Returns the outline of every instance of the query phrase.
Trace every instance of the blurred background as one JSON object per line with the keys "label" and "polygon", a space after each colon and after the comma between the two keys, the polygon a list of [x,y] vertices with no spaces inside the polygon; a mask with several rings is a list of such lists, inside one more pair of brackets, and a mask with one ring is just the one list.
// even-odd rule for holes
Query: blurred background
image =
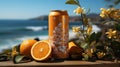
{"label": "blurred background", "polygon": [[[19,45],[23,40],[28,39],[32,39],[36,38],[43,39],[47,39],[48,37],[48,16],[51,10],[67,10],[70,18],[70,30],[71,32],[71,27],[79,24],[79,21],[82,21],[79,18],[79,16],[76,16],[73,12],[74,9],[78,7],[76,6],[74,6],[65,4],[66,0],[0,0],[0,52],[3,49],[9,48],[15,46],[15,45]],[[89,8],[90,10],[90,14],[89,12],[88,16],[93,24],[100,23],[101,19],[99,15],[101,11],[100,12],[100,8],[109,8],[114,7],[119,9],[120,7],[120,0],[80,0],[80,4],[86,9],[86,12]],[[95,29],[99,28],[95,26]]]}

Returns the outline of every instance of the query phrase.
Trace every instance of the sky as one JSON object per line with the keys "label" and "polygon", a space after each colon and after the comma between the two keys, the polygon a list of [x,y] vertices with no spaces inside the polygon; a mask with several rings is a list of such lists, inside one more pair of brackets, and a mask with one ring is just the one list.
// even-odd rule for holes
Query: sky
{"label": "sky", "polygon": [[[49,15],[50,11],[53,10],[67,10],[69,15],[75,15],[75,13],[73,13],[73,10],[78,7],[74,5],[71,5],[65,4],[66,0],[0,0],[0,19],[28,19],[44,15]],[[82,8],[83,6],[86,10],[90,8],[91,11],[89,12],[94,13],[100,13],[100,10],[98,10],[102,7],[106,7],[106,2],[103,0],[79,0],[81,5],[82,5]]]}

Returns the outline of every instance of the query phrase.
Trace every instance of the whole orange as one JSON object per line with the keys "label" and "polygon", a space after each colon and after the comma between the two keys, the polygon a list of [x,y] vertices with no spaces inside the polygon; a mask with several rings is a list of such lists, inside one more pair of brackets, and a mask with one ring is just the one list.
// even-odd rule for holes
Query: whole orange
{"label": "whole orange", "polygon": [[25,40],[21,43],[20,48],[20,54],[28,56],[31,56],[30,52],[31,54],[31,49],[32,47],[37,41],[33,39],[27,39],[29,40]]}

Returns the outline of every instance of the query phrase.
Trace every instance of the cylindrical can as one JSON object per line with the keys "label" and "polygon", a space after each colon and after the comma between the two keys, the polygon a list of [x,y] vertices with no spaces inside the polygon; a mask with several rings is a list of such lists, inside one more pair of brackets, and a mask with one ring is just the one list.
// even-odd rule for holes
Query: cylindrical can
{"label": "cylindrical can", "polygon": [[59,10],[52,10],[49,15],[49,41],[53,49],[52,54],[53,58],[58,59],[64,59],[68,58],[68,47],[69,33],[69,21],[68,23],[69,17],[67,11]]}

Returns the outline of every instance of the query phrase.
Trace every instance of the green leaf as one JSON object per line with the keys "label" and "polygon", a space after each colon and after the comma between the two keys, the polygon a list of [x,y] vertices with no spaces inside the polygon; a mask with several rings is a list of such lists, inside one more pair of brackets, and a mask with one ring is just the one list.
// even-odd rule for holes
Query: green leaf
{"label": "green leaf", "polygon": [[117,0],[113,3],[116,5],[118,5],[120,2],[120,0]]}
{"label": "green leaf", "polygon": [[18,63],[22,62],[20,61],[26,56],[17,55],[15,57],[14,55],[13,61],[15,64]]}
{"label": "green leaf", "polygon": [[79,1],[77,0],[67,0],[65,4],[77,5],[79,5]]}
{"label": "green leaf", "polygon": [[7,61],[8,60],[8,56],[3,54],[4,55],[0,55],[0,61]]}
{"label": "green leaf", "polygon": [[16,65],[18,63],[22,63],[29,62],[33,60],[31,57],[22,55],[16,55],[13,57],[13,61]]}
{"label": "green leaf", "polygon": [[116,24],[116,30],[120,31],[120,24]]}
{"label": "green leaf", "polygon": [[101,35],[102,37],[102,32],[97,32],[96,35],[96,42],[99,42]]}
{"label": "green leaf", "polygon": [[88,61],[89,57],[87,54],[85,54],[83,55],[84,59],[83,57],[82,60],[87,61]]}
{"label": "green leaf", "polygon": [[81,43],[80,47],[84,48],[82,49],[87,49],[89,47],[88,43]]}
{"label": "green leaf", "polygon": [[89,42],[91,43],[92,41],[96,40],[96,36],[95,32],[91,34],[89,38]]}

